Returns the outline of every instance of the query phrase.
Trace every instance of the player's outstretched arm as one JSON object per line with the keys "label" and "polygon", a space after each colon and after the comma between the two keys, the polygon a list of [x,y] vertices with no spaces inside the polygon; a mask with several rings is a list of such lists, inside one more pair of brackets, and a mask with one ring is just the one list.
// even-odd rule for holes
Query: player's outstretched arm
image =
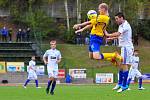
{"label": "player's outstretched arm", "polygon": [[109,37],[109,33],[105,30],[104,29],[104,33],[106,37]]}
{"label": "player's outstretched arm", "polygon": [[104,31],[106,38],[107,36],[106,40],[109,41],[111,41],[115,39],[118,39],[118,36],[121,34],[117,33],[115,33],[109,34],[106,30]]}
{"label": "player's outstretched arm", "polygon": [[73,29],[79,29],[79,27],[81,27],[91,24],[91,22],[89,21],[85,22],[84,22],[80,24],[75,24],[73,27]]}
{"label": "player's outstretched arm", "polygon": [[119,32],[115,32],[110,34],[105,33],[106,36],[111,38],[112,37],[119,37],[121,33]]}
{"label": "player's outstretched arm", "polygon": [[86,25],[86,26],[74,32],[76,33],[81,32],[85,30],[89,29],[93,26],[91,25]]}
{"label": "player's outstretched arm", "polygon": [[111,41],[115,39],[118,39],[118,37],[110,37],[106,38],[107,41]]}

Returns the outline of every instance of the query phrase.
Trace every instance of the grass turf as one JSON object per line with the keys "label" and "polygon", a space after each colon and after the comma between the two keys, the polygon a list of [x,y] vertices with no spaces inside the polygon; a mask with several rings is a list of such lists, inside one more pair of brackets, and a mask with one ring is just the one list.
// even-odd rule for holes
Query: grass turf
{"label": "grass turf", "polygon": [[25,90],[23,87],[19,86],[0,86],[0,100],[149,100],[150,96],[149,94],[150,92],[150,84],[144,84],[145,90],[137,90],[138,84],[131,84],[130,88],[133,89],[129,91],[125,91],[121,93],[118,93],[115,91],[110,90],[114,87],[114,84],[102,84],[100,85],[57,85],[56,89],[55,90],[55,95],[46,94],[45,91],[45,87],[43,87],[40,89],[36,89],[35,86],[28,86]]}

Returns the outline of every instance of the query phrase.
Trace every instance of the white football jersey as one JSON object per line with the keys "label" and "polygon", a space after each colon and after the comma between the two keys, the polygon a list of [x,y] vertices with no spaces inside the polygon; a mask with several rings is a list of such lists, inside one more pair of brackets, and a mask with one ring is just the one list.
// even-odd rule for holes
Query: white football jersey
{"label": "white football jersey", "polygon": [[58,63],[56,61],[59,59],[61,59],[61,54],[59,50],[55,49],[50,49],[46,51],[43,57],[47,57],[48,59],[48,60],[47,68],[49,68],[52,69],[50,68],[58,70]]}
{"label": "white football jersey", "polygon": [[[36,62],[32,60],[29,62],[29,69],[27,70],[31,71],[35,71],[36,69],[35,64],[36,66]],[[31,68],[30,69],[30,67],[31,67]]]}
{"label": "white football jersey", "polygon": [[131,68],[134,69],[138,69],[139,65],[139,57],[138,56],[134,56],[132,57],[132,61]]}
{"label": "white football jersey", "polygon": [[133,47],[132,38],[132,30],[130,25],[125,19],[125,22],[120,25],[119,24],[118,32],[121,33],[118,39],[119,39],[119,46],[121,47],[128,46]]}

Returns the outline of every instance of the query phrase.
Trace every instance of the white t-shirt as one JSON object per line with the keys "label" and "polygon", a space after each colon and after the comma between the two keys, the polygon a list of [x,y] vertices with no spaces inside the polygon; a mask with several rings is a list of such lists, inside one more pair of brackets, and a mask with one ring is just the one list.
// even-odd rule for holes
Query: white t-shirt
{"label": "white t-shirt", "polygon": [[50,49],[46,51],[43,57],[47,57],[48,59],[47,69],[48,68],[50,68],[58,70],[58,63],[55,62],[59,59],[61,59],[61,54],[59,50],[55,49]]}
{"label": "white t-shirt", "polygon": [[132,57],[132,61],[131,68],[134,69],[138,69],[139,63],[139,57],[138,56],[134,56]]}
{"label": "white t-shirt", "polygon": [[133,47],[132,38],[132,30],[130,25],[125,19],[125,23],[124,21],[120,26],[119,24],[118,32],[121,33],[118,39],[119,39],[119,46],[121,47],[128,46]]}
{"label": "white t-shirt", "polygon": [[29,62],[29,69],[27,70],[31,71],[35,71],[36,69],[35,64],[36,66],[36,62],[32,60]]}

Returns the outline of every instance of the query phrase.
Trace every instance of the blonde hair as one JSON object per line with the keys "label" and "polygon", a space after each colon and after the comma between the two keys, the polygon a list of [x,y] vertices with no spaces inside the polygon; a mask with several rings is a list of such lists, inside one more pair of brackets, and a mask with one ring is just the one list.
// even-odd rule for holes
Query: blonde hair
{"label": "blonde hair", "polygon": [[109,17],[108,9],[108,5],[105,3],[101,3],[100,5],[99,3],[99,8],[104,8],[106,12],[106,16],[107,14]]}
{"label": "blonde hair", "polygon": [[103,9],[108,10],[108,5],[106,3],[102,3],[98,6],[101,8],[105,8]]}

